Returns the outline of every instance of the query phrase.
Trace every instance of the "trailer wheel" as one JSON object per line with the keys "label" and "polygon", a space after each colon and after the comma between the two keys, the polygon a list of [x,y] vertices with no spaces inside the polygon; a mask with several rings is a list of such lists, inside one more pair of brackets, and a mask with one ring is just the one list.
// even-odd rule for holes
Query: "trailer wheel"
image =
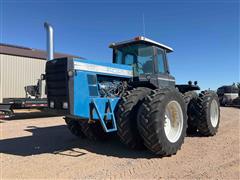
{"label": "trailer wheel", "polygon": [[124,94],[120,101],[117,109],[115,115],[116,113],[117,133],[120,139],[124,144],[133,149],[140,149],[144,148],[143,141],[138,131],[137,126],[137,113],[140,106],[141,105],[144,98],[146,96],[151,93],[151,89],[143,87],[138,87],[138,88],[128,91]]}
{"label": "trailer wheel", "polygon": [[165,88],[163,89],[153,91],[151,95],[146,98],[138,113],[138,127],[140,134],[144,140],[144,143],[147,148],[155,154],[162,156],[169,156],[175,154],[181,147],[184,141],[184,138],[186,134],[187,122],[187,115],[184,100],[182,96],[177,90]]}
{"label": "trailer wheel", "polygon": [[84,138],[85,136],[83,132],[82,131],[81,125],[80,125],[79,121],[73,119],[68,117],[65,117],[65,121],[67,125],[68,128],[72,134],[78,137]]}
{"label": "trailer wheel", "polygon": [[184,92],[183,96],[186,106],[188,119],[187,121],[188,125],[187,130],[187,134],[195,134],[197,132],[198,120],[198,112],[199,112],[197,108],[198,108],[197,103],[198,94],[194,91],[189,91],[185,93]]}
{"label": "trailer wheel", "polygon": [[198,102],[199,110],[199,120],[198,129],[201,134],[205,136],[212,136],[216,134],[219,126],[220,120],[220,111],[219,102],[217,94],[213,91],[203,91],[203,92],[199,94]]}
{"label": "trailer wheel", "polygon": [[97,140],[101,141],[106,140],[108,136],[107,137],[107,133],[105,133],[100,123],[99,122],[99,121],[91,123],[89,123],[87,119],[85,120],[81,120],[80,122],[82,131],[87,138],[93,141],[99,141]]}

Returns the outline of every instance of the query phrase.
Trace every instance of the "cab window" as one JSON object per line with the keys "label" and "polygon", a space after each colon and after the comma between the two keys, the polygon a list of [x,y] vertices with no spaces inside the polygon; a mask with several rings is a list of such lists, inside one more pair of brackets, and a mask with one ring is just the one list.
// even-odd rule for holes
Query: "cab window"
{"label": "cab window", "polygon": [[114,49],[115,63],[119,64],[123,63],[122,62],[123,53],[121,51],[115,50]]}
{"label": "cab window", "polygon": [[113,62],[115,63],[129,65],[133,66],[134,74],[135,75],[146,74],[150,74],[154,73],[154,58],[153,47],[148,45],[142,44],[132,44],[134,45],[130,45],[115,49],[114,53],[115,53]]}
{"label": "cab window", "polygon": [[128,65],[132,65],[134,62],[134,56],[130,54],[126,54],[124,59],[125,61],[124,65],[125,64]]}
{"label": "cab window", "polygon": [[165,73],[166,71],[164,61],[164,51],[158,48],[157,51],[157,57],[158,65],[158,69],[160,73]]}

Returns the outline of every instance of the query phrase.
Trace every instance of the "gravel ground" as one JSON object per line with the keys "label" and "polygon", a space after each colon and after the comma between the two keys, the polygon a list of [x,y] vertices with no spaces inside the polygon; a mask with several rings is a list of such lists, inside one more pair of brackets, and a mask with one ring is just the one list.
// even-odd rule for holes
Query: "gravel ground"
{"label": "gravel ground", "polygon": [[17,178],[42,178],[55,179],[59,178],[72,179],[128,179],[132,178],[139,179],[206,179],[240,179],[240,109],[234,108],[221,108],[221,122],[218,134],[213,137],[204,137],[194,136],[186,138],[181,150],[175,156],[161,158],[155,157],[147,151],[135,151],[125,148],[115,137],[106,142],[94,142],[79,139],[70,134],[65,125],[64,120],[60,117],[44,117],[44,114],[36,112],[28,113],[18,112],[16,119],[10,120],[0,121],[1,131],[0,142],[1,164],[0,179]]}

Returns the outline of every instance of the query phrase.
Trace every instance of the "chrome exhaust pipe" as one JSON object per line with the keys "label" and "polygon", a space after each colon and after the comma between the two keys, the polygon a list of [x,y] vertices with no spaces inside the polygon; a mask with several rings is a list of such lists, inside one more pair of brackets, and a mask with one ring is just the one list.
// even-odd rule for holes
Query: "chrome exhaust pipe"
{"label": "chrome exhaust pipe", "polygon": [[49,24],[46,22],[45,21],[44,26],[46,30],[47,38],[47,59],[48,61],[54,59],[54,44],[53,31],[53,27]]}

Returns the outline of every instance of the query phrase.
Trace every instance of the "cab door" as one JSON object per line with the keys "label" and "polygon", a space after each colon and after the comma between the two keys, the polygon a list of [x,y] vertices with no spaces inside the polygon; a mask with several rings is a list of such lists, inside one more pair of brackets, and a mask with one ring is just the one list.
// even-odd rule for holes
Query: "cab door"
{"label": "cab door", "polygon": [[166,57],[166,53],[165,50],[161,49],[162,48],[155,47],[155,68],[157,71],[157,75],[158,87],[160,88],[164,87],[175,86],[175,79],[170,75],[169,71]]}

